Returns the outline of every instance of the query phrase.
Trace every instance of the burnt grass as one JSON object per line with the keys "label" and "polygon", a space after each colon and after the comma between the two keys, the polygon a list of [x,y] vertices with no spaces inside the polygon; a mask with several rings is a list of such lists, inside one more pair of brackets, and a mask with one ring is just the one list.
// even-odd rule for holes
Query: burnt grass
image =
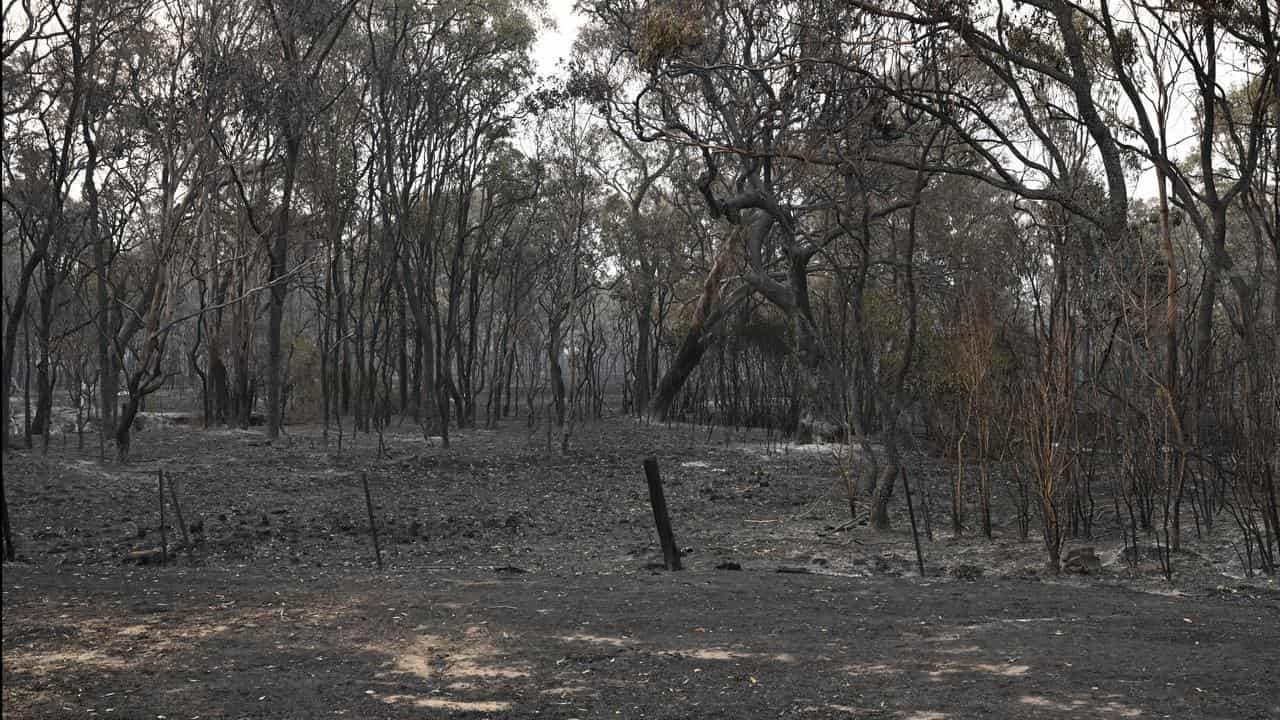
{"label": "burnt grass", "polygon": [[[758,432],[644,424],[616,417],[575,427],[568,455],[544,432],[515,421],[495,430],[458,430],[449,449],[425,441],[409,422],[386,433],[324,442],[317,426],[290,427],[286,438],[268,444],[260,430],[203,430],[154,420],[135,440],[131,464],[98,463],[95,435],[78,451],[75,438],[54,437],[49,453],[20,449],[4,461],[6,490],[19,545],[19,563],[5,563],[3,585],[3,697],[5,718],[484,718],[1133,718],[1280,718],[1280,597],[1273,578],[1243,578],[1226,523],[1176,557],[1172,584],[1151,564],[1121,563],[1115,523],[1100,522],[1095,537],[1068,545],[1095,547],[1103,571],[1085,576],[1046,577],[1039,542],[1019,540],[1005,505],[997,505],[995,540],[971,530],[954,539],[944,518],[946,467],[920,457],[912,460],[913,489],[933,496],[934,541],[922,539],[927,577],[919,577],[902,497],[895,499],[895,530],[882,534],[851,518],[833,447],[774,445]],[[640,461],[658,458],[685,571],[663,569]],[[186,548],[171,503],[165,507],[169,563],[125,561],[161,546],[157,476],[161,469],[175,482],[192,545]],[[385,567],[376,570],[361,475],[368,479]]]}

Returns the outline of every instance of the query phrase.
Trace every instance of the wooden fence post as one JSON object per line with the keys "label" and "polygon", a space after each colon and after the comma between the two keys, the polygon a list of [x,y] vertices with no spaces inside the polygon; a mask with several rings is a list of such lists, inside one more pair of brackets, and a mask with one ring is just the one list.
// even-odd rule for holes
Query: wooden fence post
{"label": "wooden fence post", "polygon": [[908,508],[914,544],[919,568],[920,576],[925,578],[925,570],[911,495],[907,472],[905,466],[900,467]]}
{"label": "wooden fence post", "polygon": [[362,472],[361,477],[370,525],[373,544],[375,552],[376,563],[379,570],[383,568],[377,530],[377,526],[367,478],[367,473]]}
{"label": "wooden fence post", "polygon": [[16,550],[12,536],[12,531],[9,510],[7,506],[7,493],[4,489],[3,484],[3,479],[0,479],[0,502],[3,506],[3,525],[2,529],[3,537],[3,545],[4,559],[11,562],[16,560]]}
{"label": "wooden fence post", "polygon": [[643,463],[649,490],[649,494],[664,558],[665,565],[668,570],[679,571],[681,567],[679,552],[674,539],[671,523],[666,504],[657,461],[653,458],[646,458]]}
{"label": "wooden fence post", "polygon": [[169,473],[168,478],[168,487],[170,498],[173,504],[183,538],[183,541],[189,557],[191,555],[193,547],[191,541],[189,532],[179,500],[177,489],[173,476]]}
{"label": "wooden fence post", "polygon": [[164,478],[163,469],[157,472],[158,477],[159,505],[159,520],[161,539],[161,565],[167,564],[167,539],[165,527],[165,509]]}

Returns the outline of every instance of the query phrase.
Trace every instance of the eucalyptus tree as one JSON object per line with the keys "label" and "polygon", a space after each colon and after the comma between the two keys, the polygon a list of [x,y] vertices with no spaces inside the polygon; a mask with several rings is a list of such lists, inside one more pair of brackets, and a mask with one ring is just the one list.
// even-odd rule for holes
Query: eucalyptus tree
{"label": "eucalyptus tree", "polygon": [[461,324],[468,279],[468,267],[499,207],[483,198],[490,171],[501,167],[491,162],[501,150],[522,107],[515,102],[532,76],[527,53],[535,36],[530,18],[520,6],[501,0],[479,3],[389,3],[364,18],[370,61],[365,93],[372,143],[374,202],[394,259],[396,279],[414,321],[415,341],[423,345],[412,375],[424,378],[426,388],[414,384],[412,406],[418,408],[424,388],[443,441],[447,444],[451,402],[462,400],[457,386],[458,362],[466,356]]}
{"label": "eucalyptus tree", "polygon": [[437,16],[426,7],[406,2],[372,6],[362,21],[368,61],[363,103],[369,138],[370,167],[368,209],[375,212],[392,249],[395,266],[389,278],[398,282],[408,311],[412,313],[415,344],[409,404],[416,418],[423,405],[423,374],[429,386],[434,383],[435,359],[432,304],[435,294],[434,252],[432,246],[439,209],[428,187],[433,183],[442,183],[441,156],[449,146],[437,140],[437,109],[433,96],[437,84],[447,77],[437,71],[449,31],[450,12]]}
{"label": "eucalyptus tree", "polygon": [[18,335],[27,307],[31,287],[56,235],[63,231],[63,213],[77,173],[79,147],[75,136],[87,89],[88,59],[103,39],[89,35],[88,20],[96,6],[80,1],[70,4],[50,4],[46,15],[30,9],[21,18],[4,13],[4,173],[6,216],[17,232],[5,232],[5,241],[19,243],[20,266],[12,296],[6,295],[2,378],[4,389],[1,408],[5,421],[3,449],[9,448],[9,390],[13,372]]}
{"label": "eucalyptus tree", "polygon": [[[617,340],[626,343],[623,373],[629,379],[623,392],[627,411],[643,416],[660,377],[662,344],[677,280],[689,277],[695,235],[706,241],[708,226],[700,209],[701,198],[681,197],[696,193],[688,179],[673,167],[678,156],[669,146],[665,155],[654,151],[653,147],[611,132],[613,139],[606,142],[603,163],[595,169],[601,180],[612,190],[600,209],[601,235],[613,264],[612,291],[623,314]],[[678,198],[696,206],[693,213],[684,212],[675,205]]]}
{"label": "eucalyptus tree", "polygon": [[521,176],[521,160],[511,157],[509,138],[519,117],[528,111],[519,105],[506,104],[531,79],[527,53],[533,39],[532,27],[521,13],[497,23],[492,46],[480,50],[489,57],[489,65],[468,83],[467,93],[456,96],[458,117],[466,119],[455,138],[456,158],[447,235],[437,245],[444,289],[442,306],[437,314],[439,345],[437,384],[441,424],[447,431],[449,416],[445,395],[453,401],[459,426],[474,423],[474,390],[472,382],[479,327],[479,293],[484,267],[495,235],[513,219],[514,208],[534,197],[534,188]]}
{"label": "eucalyptus tree", "polygon": [[655,361],[654,316],[662,243],[658,233],[653,232],[661,223],[655,223],[654,200],[667,175],[682,154],[681,146],[670,144],[657,148],[630,133],[627,121],[630,111],[623,88],[643,81],[642,69],[627,58],[625,30],[599,21],[595,26],[586,28],[577,42],[574,68],[567,87],[568,92],[595,104],[608,131],[608,147],[596,168],[601,180],[609,186],[623,204],[625,222],[616,235],[615,257],[621,265],[627,290],[626,297],[635,315],[636,339],[633,362],[634,378],[632,392],[636,413],[647,412],[650,396],[656,384],[658,371]]}
{"label": "eucalyptus tree", "polygon": [[[159,246],[174,247],[178,241],[177,228],[193,196],[177,201],[178,187],[192,178],[188,168],[199,149],[179,140],[177,127],[190,118],[176,92],[185,63],[180,51],[166,41],[181,34],[176,17],[158,22],[149,3],[102,6],[87,3],[53,9],[50,22],[61,29],[56,42],[48,46],[49,85],[40,76],[40,64],[32,65],[30,88],[67,103],[40,115],[37,122],[47,125],[48,117],[63,117],[59,159],[48,167],[56,173],[40,179],[42,238],[32,253],[43,264],[38,331],[42,346],[39,415],[47,425],[52,399],[49,346],[55,295],[68,277],[78,276],[77,291],[96,290],[97,309],[90,313],[88,300],[58,312],[60,323],[78,317],[97,326],[103,436],[115,435],[122,458],[127,457],[129,426],[143,395],[158,389],[157,377],[142,378],[130,367],[130,400],[118,423],[115,411],[118,373],[127,358],[142,358],[142,367],[154,367],[163,355],[164,335],[150,335],[141,347],[129,347],[134,335],[146,326],[156,330],[173,270]],[[24,171],[24,179],[6,201],[23,203],[23,189],[37,175]],[[22,209],[19,230],[35,218]],[[133,272],[113,272],[117,264],[129,267]],[[83,256],[92,247],[92,261]],[[60,190],[46,184],[52,178]]]}
{"label": "eucalyptus tree", "polygon": [[[1135,143],[1130,147],[1154,167],[1160,196],[1162,235],[1168,234],[1168,191],[1202,239],[1208,260],[1198,299],[1193,360],[1197,375],[1210,373],[1212,332],[1219,278],[1225,277],[1237,296],[1236,308],[1227,308],[1246,337],[1254,333],[1253,287],[1233,259],[1227,244],[1229,208],[1249,190],[1268,139],[1266,119],[1280,96],[1280,37],[1274,5],[1262,0],[1221,7],[1202,3],[1162,6],[1135,1],[1113,8],[1111,2],[1076,6],[1073,11],[1099,38],[1099,52],[1107,53],[1099,69],[1119,86],[1127,103],[1119,108],[1118,119]],[[1172,114],[1189,112],[1196,118],[1194,162],[1180,163],[1170,139]],[[1175,313],[1175,272],[1168,242],[1164,242],[1170,276],[1169,313]],[[1170,336],[1170,374],[1176,373],[1176,336]],[[1173,328],[1176,316],[1166,320]]]}
{"label": "eucalyptus tree", "polygon": [[[833,338],[824,336],[812,289],[815,276],[837,270],[858,282],[844,298],[853,304],[861,365],[854,373],[862,384],[876,365],[862,307],[871,283],[888,282],[909,311],[902,316],[903,361],[870,393],[884,393],[881,414],[865,412],[878,405],[867,393],[855,394],[850,403],[860,409],[852,414],[888,428],[887,436],[896,437],[914,352],[915,290],[910,274],[915,254],[914,209],[937,161],[939,123],[899,102],[869,77],[886,70],[885,49],[896,41],[882,31],[888,23],[842,3],[810,2],[787,4],[725,0],[700,4],[600,2],[591,6],[596,23],[611,30],[614,46],[638,68],[639,79],[607,88],[627,99],[626,127],[636,138],[686,147],[702,161],[696,185],[711,219],[723,223],[723,237],[686,334],[651,403],[652,412],[664,415],[732,309],[751,296],[761,297],[785,317],[794,377],[802,401],[789,403],[784,427],[797,427],[802,408],[841,421],[850,416],[837,396],[817,391],[820,384],[834,381]],[[886,507],[897,469],[896,446],[891,446],[891,461],[879,472],[877,509]],[[904,271],[879,278],[870,271],[885,262]],[[901,230],[888,243],[879,240],[891,226]],[[861,423],[854,430],[865,437],[876,427]],[[887,524],[887,513],[876,510],[877,525]]]}
{"label": "eucalyptus tree", "polygon": [[[503,330],[494,326],[501,323],[509,338],[509,326],[522,313],[519,282],[504,287],[504,281],[521,270],[504,266],[509,260],[519,264],[526,239],[521,236],[527,208],[534,204],[542,190],[542,169],[513,147],[505,144],[493,150],[484,169],[472,203],[471,238],[461,237],[454,254],[458,261],[450,267],[450,305],[457,305],[461,330],[454,355],[457,378],[457,400],[461,401],[458,417],[459,426],[473,426],[476,422],[476,401],[489,387],[501,383],[506,350]],[[498,364],[490,374],[490,354]],[[515,300],[502,295],[504,291],[516,294]]]}
{"label": "eucalyptus tree", "polygon": [[[600,177],[613,191],[622,202],[625,214],[625,232],[617,233],[615,254],[623,269],[629,292],[627,297],[634,316],[637,340],[634,355],[634,399],[636,412],[641,413],[647,408],[657,372],[653,362],[654,338],[654,307],[664,252],[670,249],[670,243],[664,243],[660,233],[667,228],[660,220],[659,194],[653,191],[679,157],[678,147],[668,145],[658,152],[628,136],[617,125],[609,125],[610,141],[605,147],[609,164],[596,167]],[[679,235],[666,235],[667,239],[673,239]]]}
{"label": "eucalyptus tree", "polygon": [[[112,343],[111,373],[122,368],[127,396],[114,428],[119,459],[129,459],[132,425],[145,398],[159,390],[167,380],[166,355],[170,339],[176,327],[202,314],[204,307],[189,308],[187,287],[201,277],[202,242],[210,232],[211,197],[218,186],[219,160],[209,132],[210,124],[218,121],[211,94],[218,91],[200,76],[209,67],[201,53],[200,35],[210,29],[202,5],[195,3],[173,3],[156,6],[123,56],[129,80],[118,118],[113,119],[118,131],[140,138],[127,167],[111,174],[112,198],[131,202],[134,209],[116,259],[122,268],[102,279],[120,316],[103,329]],[[86,144],[100,145],[102,141],[86,131]]]}
{"label": "eucalyptus tree", "polygon": [[262,0],[256,19],[270,40],[264,49],[270,52],[260,66],[265,94],[261,111],[267,113],[278,137],[277,148],[282,173],[279,204],[269,229],[257,227],[269,249],[269,270],[267,281],[270,289],[266,368],[267,436],[273,438],[280,434],[284,411],[282,391],[285,370],[282,349],[283,318],[291,270],[288,265],[289,249],[293,221],[295,185],[305,139],[316,119],[334,101],[317,90],[324,67],[356,8],[357,0],[307,0],[300,2]]}
{"label": "eucalyptus tree", "polygon": [[[1178,469],[1174,480],[1171,541],[1175,549],[1179,543],[1187,444],[1217,441],[1201,435],[1209,381],[1214,374],[1214,317],[1223,311],[1242,340],[1248,397],[1267,385],[1264,359],[1274,347],[1258,339],[1260,268],[1255,265],[1252,279],[1228,241],[1231,208],[1247,202],[1253,182],[1269,140],[1266,119],[1280,94],[1280,37],[1274,5],[1262,0],[1221,7],[1210,4],[1161,5],[1133,2],[1115,7],[1109,1],[1075,8],[1083,24],[1099,37],[1100,52],[1105,52],[1101,73],[1118,85],[1125,101],[1116,111],[1133,151],[1153,166],[1157,181],[1161,243],[1166,265],[1166,372],[1162,382]],[[1178,303],[1180,281],[1170,235],[1169,191],[1175,204],[1200,237],[1205,264],[1196,303],[1193,348],[1189,355],[1192,384],[1188,409],[1179,390]],[[1169,127],[1175,115],[1189,112],[1197,119],[1188,139],[1196,141],[1192,157],[1184,164],[1175,155],[1178,129]],[[1235,302],[1219,301],[1218,284],[1225,278]],[[1266,433],[1256,440],[1274,443],[1274,436]]]}
{"label": "eucalyptus tree", "polygon": [[[843,4],[815,2],[780,6],[755,2],[721,2],[692,6],[656,2],[643,7],[606,1],[592,6],[599,23],[615,29],[617,44],[641,71],[642,81],[613,90],[644,101],[631,103],[626,125],[639,138],[687,146],[701,157],[703,170],[697,184],[711,216],[733,228],[728,246],[743,259],[741,268],[733,268],[728,300],[737,301],[754,292],[781,310],[788,319],[801,365],[816,369],[825,354],[808,292],[811,263],[831,244],[850,235],[852,211],[861,196],[873,221],[910,206],[903,195],[879,196],[864,182],[869,168],[863,161],[869,149],[892,139],[885,126],[890,109],[853,68],[868,66],[874,58],[874,29]],[[674,380],[698,361],[701,327],[687,339],[689,349],[670,371],[653,407],[660,412],[669,404],[680,383]],[[723,277],[713,284],[718,293]]]}
{"label": "eucalyptus tree", "polygon": [[360,77],[367,55],[361,34],[353,29],[340,42],[319,81],[333,99],[327,112],[321,114],[305,140],[304,153],[310,160],[301,167],[300,190],[312,221],[306,240],[310,253],[318,257],[304,288],[314,295],[319,378],[299,378],[304,382],[318,380],[324,437],[327,442],[332,419],[351,407],[351,326],[353,301],[346,269],[353,266],[361,245],[370,241],[361,231],[359,220],[363,206],[367,208],[366,179],[371,167],[368,126],[363,99],[358,92],[338,92],[340,87]]}
{"label": "eucalyptus tree", "polygon": [[[550,167],[537,148],[531,156],[515,148],[509,148],[494,160],[504,168],[495,172],[495,178],[502,178],[501,191],[508,196],[506,218],[492,226],[488,232],[487,267],[482,269],[489,283],[485,343],[492,358],[488,394],[485,403],[486,426],[492,427],[500,418],[519,413],[518,395],[523,391],[529,406],[529,422],[533,421],[532,401],[545,354],[538,326],[540,309],[536,300],[542,288],[542,276],[546,266],[553,258],[543,252],[543,240],[551,234],[550,223],[556,212],[547,195]],[[539,114],[548,108],[539,107]]]}
{"label": "eucalyptus tree", "polygon": [[[602,128],[590,108],[577,99],[567,97],[560,107],[540,115],[537,139],[547,176],[540,198],[547,206],[538,250],[544,259],[540,269],[537,300],[542,327],[547,376],[551,391],[550,419],[561,432],[561,450],[567,453],[572,433],[576,365],[571,361],[579,349],[575,329],[578,315],[598,286],[602,252],[599,224],[602,197],[595,191],[596,176],[593,166],[599,162]],[[569,378],[565,377],[564,359],[570,359]]]}
{"label": "eucalyptus tree", "polygon": [[[880,84],[898,100],[947,124],[978,164],[946,164],[937,169],[971,175],[1028,200],[1050,203],[1099,230],[1105,246],[1118,253],[1138,242],[1129,214],[1134,170],[1142,163],[1153,165],[1161,198],[1161,235],[1169,237],[1168,193],[1201,236],[1207,262],[1197,301],[1194,349],[1188,354],[1197,387],[1212,375],[1212,328],[1219,278],[1225,275],[1238,296],[1234,308],[1225,308],[1245,337],[1253,335],[1252,286],[1237,269],[1227,246],[1227,209],[1249,185],[1265,135],[1262,126],[1277,73],[1274,10],[1265,1],[1226,6],[1198,3],[1163,5],[1138,2],[1039,0],[1022,3],[937,3],[908,0],[853,0],[852,4],[870,14],[893,22],[897,35],[942,37],[941,52],[926,57],[910,46],[891,53],[888,60],[913,72],[882,78]],[[1165,369],[1161,381],[1175,451],[1184,455],[1208,394],[1200,387],[1190,393],[1193,409],[1182,402],[1177,331],[1181,280],[1171,244],[1165,242]],[[1178,113],[1190,110],[1194,116],[1195,161],[1184,166],[1175,155],[1180,145],[1171,124]],[[1259,89],[1235,107],[1226,102],[1225,88],[1236,82]],[[1224,155],[1239,158],[1233,178],[1221,172]],[[1173,543],[1177,543],[1179,498],[1174,500]],[[1183,472],[1172,480],[1180,497]]]}

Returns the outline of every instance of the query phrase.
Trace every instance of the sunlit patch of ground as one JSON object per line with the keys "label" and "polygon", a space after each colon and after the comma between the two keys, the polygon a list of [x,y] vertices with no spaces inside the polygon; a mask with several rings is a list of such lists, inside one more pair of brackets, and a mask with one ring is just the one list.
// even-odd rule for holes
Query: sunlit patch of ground
{"label": "sunlit patch of ground", "polygon": [[451,676],[471,677],[484,679],[501,678],[510,679],[527,677],[529,672],[523,669],[508,667],[504,667],[478,662],[477,659],[485,656],[485,652],[490,647],[484,646],[474,650],[470,653],[466,653],[450,656],[449,666],[445,673]]}
{"label": "sunlit patch of ground", "polygon": [[563,696],[581,694],[589,694],[594,691],[591,687],[583,685],[564,685],[541,690],[541,694],[546,695],[553,695],[563,697]]}
{"label": "sunlit patch of ground", "polygon": [[[432,678],[431,659],[430,651],[432,647],[439,647],[443,642],[431,636],[420,636],[410,648],[402,650],[381,645],[366,645],[364,649],[373,652],[387,654],[391,658],[388,662],[391,667],[391,672],[412,675],[421,679],[427,680]],[[386,674],[380,672],[379,677]]]}
{"label": "sunlit patch of ground", "polygon": [[724,468],[715,466],[710,463],[703,461],[688,461],[679,463],[679,467],[690,469],[705,469],[714,472],[718,472],[722,473],[727,472]]}
{"label": "sunlit patch of ground", "polygon": [[623,647],[634,645],[636,641],[630,638],[624,637],[614,637],[600,636],[585,634],[575,634],[573,635],[560,636],[556,639],[567,642],[581,642],[606,645],[614,647]]}
{"label": "sunlit patch of ground", "polygon": [[670,656],[688,658],[698,660],[721,661],[762,660],[785,663],[797,663],[796,657],[789,653],[779,653],[771,654],[731,648],[717,647],[702,648],[662,650],[658,654]]}
{"label": "sunlit patch of ground", "polygon": [[696,648],[681,650],[663,650],[660,654],[701,660],[716,661],[731,661],[748,659],[759,656],[753,653],[722,648]]}
{"label": "sunlit patch of ground", "polygon": [[390,674],[410,675],[420,679],[461,682],[472,680],[516,679],[529,677],[530,671],[521,665],[501,665],[502,654],[497,647],[483,637],[482,633],[470,632],[471,639],[460,643],[438,635],[418,635],[409,645],[371,644],[363,648],[368,651],[386,655],[389,670],[378,675],[383,678]]}
{"label": "sunlit patch of ground", "polygon": [[879,663],[857,663],[848,665],[841,668],[846,672],[853,675],[890,675],[899,674],[903,671],[890,665]]}
{"label": "sunlit patch of ground", "polygon": [[965,645],[963,646],[945,648],[937,648],[933,650],[933,652],[952,655],[961,654],[971,654],[981,652],[977,645]]}
{"label": "sunlit patch of ground", "polygon": [[13,650],[5,652],[5,663],[9,668],[37,675],[44,675],[60,673],[72,667],[88,668],[97,671],[122,671],[129,666],[127,659],[92,649],[82,649],[71,651],[33,651]]}
{"label": "sunlit patch of ground", "polygon": [[1128,706],[1113,699],[1107,699],[1101,704],[1089,702],[1080,698],[1062,701],[1055,700],[1038,695],[1026,695],[1019,698],[1019,702],[1031,707],[1064,712],[1078,713],[1083,717],[1110,718],[1137,718],[1143,714],[1142,710]]}
{"label": "sunlit patch of ground", "polygon": [[452,712],[502,712],[510,710],[512,706],[511,702],[492,700],[472,701],[433,697],[421,697],[412,695],[396,694],[396,695],[375,696],[384,702],[391,704],[404,704],[426,709],[446,710]]}
{"label": "sunlit patch of ground", "polygon": [[1027,665],[999,665],[988,663],[965,664],[947,662],[937,669],[927,672],[928,676],[933,679],[939,679],[948,675],[972,672],[981,672],[1006,677],[1019,677],[1027,674],[1031,668]]}

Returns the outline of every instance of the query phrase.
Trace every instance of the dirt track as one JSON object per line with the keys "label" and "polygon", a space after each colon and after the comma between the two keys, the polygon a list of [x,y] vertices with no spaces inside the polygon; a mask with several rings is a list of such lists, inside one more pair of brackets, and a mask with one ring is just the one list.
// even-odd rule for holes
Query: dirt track
{"label": "dirt track", "polygon": [[251,718],[593,717],[676,718],[849,717],[884,718],[1273,718],[1280,715],[1273,668],[1280,666],[1280,610],[1274,600],[1167,598],[1115,588],[1087,588],[1029,582],[961,583],[725,571],[559,576],[435,573],[389,576],[358,573],[316,580],[215,571],[133,570],[51,575],[28,569],[10,569],[4,582],[4,676],[6,717]]}

